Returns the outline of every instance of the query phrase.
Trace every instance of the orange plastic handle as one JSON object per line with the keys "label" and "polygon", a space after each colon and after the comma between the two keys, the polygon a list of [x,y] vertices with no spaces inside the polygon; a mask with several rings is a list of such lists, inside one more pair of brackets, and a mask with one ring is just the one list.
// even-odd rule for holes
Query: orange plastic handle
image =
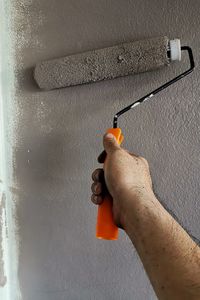
{"label": "orange plastic handle", "polygon": [[[112,207],[112,197],[110,196],[106,196],[103,201],[102,204],[99,205],[98,210],[97,218],[96,233],[96,237],[100,239],[113,240],[117,240],[118,238],[118,228],[115,224],[113,220]],[[120,128],[111,128],[107,130],[107,133],[112,133],[115,137],[118,143],[121,144],[124,138],[123,136]]]}

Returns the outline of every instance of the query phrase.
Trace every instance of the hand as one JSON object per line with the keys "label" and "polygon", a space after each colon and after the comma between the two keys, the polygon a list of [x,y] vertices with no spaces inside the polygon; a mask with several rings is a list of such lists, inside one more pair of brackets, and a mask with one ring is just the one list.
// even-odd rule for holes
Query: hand
{"label": "hand", "polygon": [[[113,214],[114,220],[117,226],[122,227],[124,226],[125,213],[129,208],[131,204],[139,198],[142,199],[142,197],[148,193],[152,193],[152,184],[148,164],[144,158],[132,154],[130,154],[119,146],[115,138],[112,134],[105,134],[103,141],[104,147],[106,154],[106,160],[104,165],[104,169],[96,169],[92,175],[93,183],[91,188],[93,193],[91,198],[93,203],[98,204],[102,203],[104,195],[108,192],[113,199]],[[101,154],[98,159],[100,163],[103,163],[105,159],[105,155]]]}
{"label": "hand", "polygon": [[[131,155],[119,146],[113,135],[108,134],[104,136],[104,145],[106,156],[106,160],[104,164],[104,171],[100,169],[95,170],[92,175],[94,182],[92,185],[92,201],[97,204],[102,203],[106,191],[113,199],[113,215],[116,225],[124,229],[135,247],[142,261],[148,276],[159,299],[200,299],[200,263],[200,249],[184,230],[163,207],[155,196],[152,190],[152,184],[147,161],[143,158],[135,155]],[[99,162],[103,163],[105,158],[104,154],[99,156]]]}

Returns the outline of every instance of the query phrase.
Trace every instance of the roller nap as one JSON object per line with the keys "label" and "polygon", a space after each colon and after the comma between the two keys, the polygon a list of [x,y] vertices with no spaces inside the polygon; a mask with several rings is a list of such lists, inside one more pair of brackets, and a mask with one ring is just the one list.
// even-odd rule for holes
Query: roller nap
{"label": "roller nap", "polygon": [[38,86],[42,89],[48,90],[65,87],[109,79],[153,70],[169,64],[169,59],[167,55],[167,50],[169,41],[167,37],[159,37],[156,38],[123,44],[107,48],[95,50],[78,54],[72,55],[57,59],[42,62],[37,64],[34,71],[34,76]]}

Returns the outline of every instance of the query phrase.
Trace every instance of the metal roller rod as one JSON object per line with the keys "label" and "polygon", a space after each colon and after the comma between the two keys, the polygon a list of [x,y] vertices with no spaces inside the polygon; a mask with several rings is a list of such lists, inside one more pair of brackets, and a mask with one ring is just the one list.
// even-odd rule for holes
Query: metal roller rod
{"label": "metal roller rod", "polygon": [[[190,64],[190,68],[171,80],[161,86],[133,103],[129,105],[115,114],[113,121],[113,128],[117,128],[118,126],[118,119],[121,115],[140,104],[150,99],[158,93],[169,86],[173,84],[179,80],[186,76],[192,72],[195,66],[192,50],[189,46],[182,46],[181,49],[181,51],[187,51],[188,53]],[[168,55],[170,52],[171,51],[168,51]]]}

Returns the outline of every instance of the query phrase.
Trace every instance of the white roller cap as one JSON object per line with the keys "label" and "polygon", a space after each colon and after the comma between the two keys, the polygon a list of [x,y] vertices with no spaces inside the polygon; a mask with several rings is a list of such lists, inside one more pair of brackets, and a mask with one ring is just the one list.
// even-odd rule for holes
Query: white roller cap
{"label": "white roller cap", "polygon": [[170,57],[172,61],[181,61],[181,46],[180,39],[173,39],[175,40],[171,40],[169,41],[170,51]]}

